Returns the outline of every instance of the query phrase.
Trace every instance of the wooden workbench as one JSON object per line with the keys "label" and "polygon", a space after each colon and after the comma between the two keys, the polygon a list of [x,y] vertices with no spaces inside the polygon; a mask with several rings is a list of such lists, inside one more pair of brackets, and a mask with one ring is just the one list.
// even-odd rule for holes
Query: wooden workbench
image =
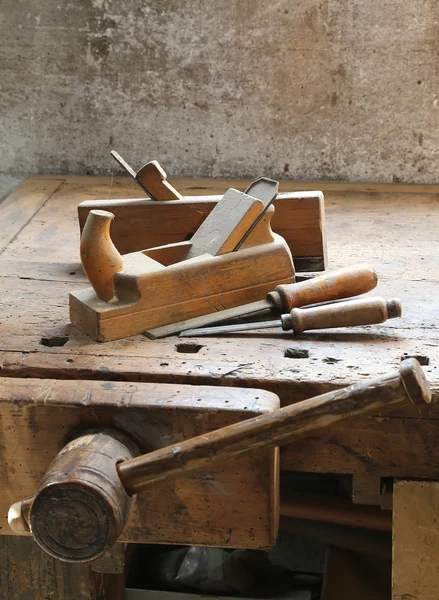
{"label": "wooden workbench", "polygon": [[[95,343],[69,323],[68,291],[87,286],[79,261],[79,231],[75,206],[86,199],[139,197],[139,188],[127,178],[48,175],[30,177],[0,207],[0,363],[2,376],[16,378],[90,379],[254,387],[272,390],[286,404],[392,370],[407,356],[420,356],[436,397],[439,391],[438,278],[439,186],[281,182],[280,191],[321,189],[325,193],[329,265],[331,269],[366,261],[376,268],[380,281],[376,294],[401,298],[404,317],[381,325],[327,333],[308,333],[296,338],[273,329],[233,337],[188,339],[170,338],[153,341],[141,336],[103,344]],[[435,479],[439,471],[439,447],[437,440],[439,408],[433,407],[420,416],[411,407],[331,428],[326,433],[283,449],[280,460],[283,470],[352,474],[356,502],[380,503],[380,478]],[[400,481],[394,488],[394,599],[413,596],[428,600],[439,597],[439,578],[434,553],[439,553],[439,529],[433,517],[439,507],[439,483]],[[246,180],[176,180],[172,181],[183,194],[216,194],[232,186],[245,189]],[[288,347],[308,350],[309,358],[295,359],[283,357]],[[3,537],[11,548],[18,541]],[[421,567],[412,563],[418,558]]]}

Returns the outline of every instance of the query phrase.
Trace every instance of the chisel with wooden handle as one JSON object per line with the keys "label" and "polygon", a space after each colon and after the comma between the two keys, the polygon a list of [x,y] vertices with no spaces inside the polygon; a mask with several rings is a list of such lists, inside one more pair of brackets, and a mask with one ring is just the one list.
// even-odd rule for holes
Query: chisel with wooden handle
{"label": "chisel with wooden handle", "polygon": [[291,284],[285,284],[277,286],[274,291],[269,293],[267,299],[213,313],[160,327],[144,332],[145,335],[151,339],[156,339],[172,335],[190,329],[198,328],[267,310],[283,313],[289,312],[293,309],[311,304],[356,296],[369,292],[377,286],[377,276],[375,270],[370,265],[358,265],[331,272],[303,282]]}
{"label": "chisel with wooden handle", "polygon": [[194,337],[216,335],[254,330],[267,328],[280,327],[285,331],[291,331],[296,335],[308,330],[325,329],[343,327],[361,326],[382,323],[389,319],[400,317],[402,313],[400,300],[395,298],[387,300],[381,297],[368,297],[315,306],[307,308],[294,308],[289,313],[281,315],[281,319],[264,322],[256,322],[192,329],[182,332],[179,337]]}

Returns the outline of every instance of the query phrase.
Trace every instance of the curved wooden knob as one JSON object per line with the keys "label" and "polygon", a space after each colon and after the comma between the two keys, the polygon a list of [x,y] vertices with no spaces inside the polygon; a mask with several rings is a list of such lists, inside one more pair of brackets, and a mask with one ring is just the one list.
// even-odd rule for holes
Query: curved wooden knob
{"label": "curved wooden knob", "polygon": [[31,532],[40,547],[55,558],[71,562],[83,562],[92,560],[101,555],[116,542],[128,521],[135,498],[129,496],[121,482],[116,467],[117,463],[134,457],[140,452],[129,439],[112,432],[99,432],[83,435],[67,444],[56,457],[50,466],[37,491],[30,509],[29,522]]}
{"label": "curved wooden knob", "polygon": [[113,278],[116,273],[123,269],[123,260],[121,255],[112,242],[110,235],[110,225],[114,217],[113,213],[102,210],[91,210],[88,216],[82,233],[80,245],[80,252],[81,262],[85,273],[99,299],[106,301],[110,301],[114,296],[114,291]]}

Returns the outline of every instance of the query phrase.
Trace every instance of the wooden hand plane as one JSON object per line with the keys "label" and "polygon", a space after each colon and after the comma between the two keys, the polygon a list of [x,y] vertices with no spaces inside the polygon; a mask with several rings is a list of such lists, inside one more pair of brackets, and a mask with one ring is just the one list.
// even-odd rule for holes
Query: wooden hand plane
{"label": "wooden hand plane", "polygon": [[199,228],[191,240],[147,249],[122,256],[111,241],[110,226],[114,214],[105,211],[91,210],[81,237],[81,261],[92,288],[70,293],[70,317],[73,324],[97,341],[106,341],[123,338],[157,327],[262,299],[278,284],[295,282],[295,270],[290,250],[282,237],[272,232],[270,223],[275,208],[270,205],[276,195],[278,183],[262,177],[251,185],[246,194],[230,188]]}
{"label": "wooden hand plane", "polygon": [[[116,215],[112,227],[112,241],[121,254],[125,254],[190,239],[221,199],[222,195],[192,195],[203,193],[204,185],[188,188],[189,195],[184,195],[168,182],[165,170],[156,160],[148,162],[136,172],[120,155],[113,151],[112,155],[140,187],[148,197],[143,198],[108,199],[86,200],[77,207],[81,234],[91,210],[106,210]],[[325,271],[327,264],[326,252],[324,199],[321,191],[308,191],[306,192],[283,192],[278,194],[274,202],[276,210],[272,222],[273,230],[284,238],[294,257],[296,271]],[[209,187],[215,191],[219,188],[213,182],[209,182]],[[179,183],[184,186],[184,180]]]}

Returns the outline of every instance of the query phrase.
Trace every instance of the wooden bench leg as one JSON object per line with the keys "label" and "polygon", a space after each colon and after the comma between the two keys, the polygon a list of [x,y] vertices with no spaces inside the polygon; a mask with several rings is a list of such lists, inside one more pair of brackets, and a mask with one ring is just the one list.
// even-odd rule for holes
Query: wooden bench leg
{"label": "wooden bench leg", "polygon": [[391,575],[391,562],[378,557],[357,553],[349,550],[329,546],[327,553],[324,577],[324,581],[321,600],[386,600],[390,599]]}
{"label": "wooden bench leg", "polygon": [[409,481],[401,480],[394,483],[393,512],[393,573],[392,600],[438,600],[439,596],[439,481]]}
{"label": "wooden bench leg", "polygon": [[90,563],[90,596],[91,600],[123,600],[125,587],[125,566],[127,544],[117,543],[102,556]]}
{"label": "wooden bench leg", "polygon": [[91,563],[77,564],[67,563],[51,557],[42,550],[31,537],[6,536],[0,535],[0,599],[41,600],[123,600],[124,594],[124,565],[120,568],[103,568],[101,572],[92,571]]}
{"label": "wooden bench leg", "polygon": [[5,536],[1,535],[0,540],[0,598],[27,600],[96,600],[90,594],[90,565],[64,563],[46,554],[31,537]]}

